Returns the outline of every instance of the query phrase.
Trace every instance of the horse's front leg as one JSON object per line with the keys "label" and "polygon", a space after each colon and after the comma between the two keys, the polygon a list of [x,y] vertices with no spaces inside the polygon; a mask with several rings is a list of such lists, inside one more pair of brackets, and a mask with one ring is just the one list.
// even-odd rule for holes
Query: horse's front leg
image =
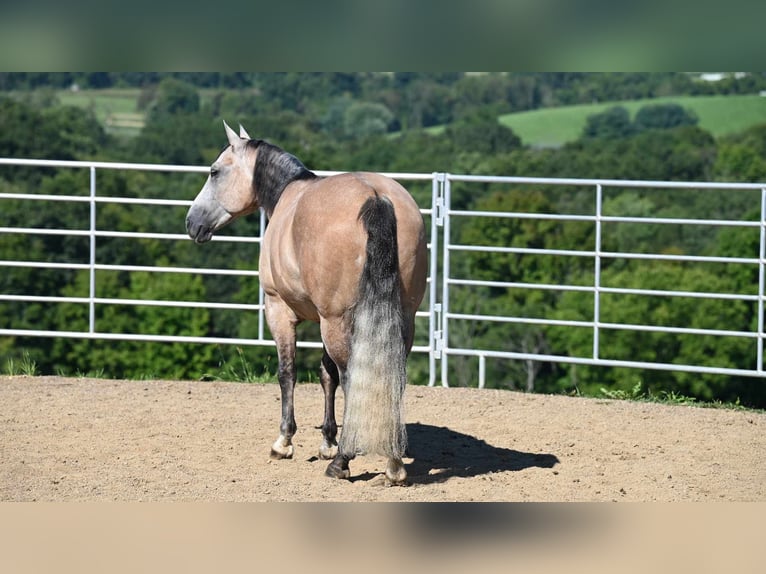
{"label": "horse's front leg", "polygon": [[325,403],[324,412],[324,420],[321,428],[323,438],[322,443],[319,449],[319,458],[329,460],[334,458],[338,452],[337,439],[337,424],[335,416],[335,403],[336,391],[339,384],[339,374],[337,366],[330,357],[325,348],[322,359],[320,370],[320,382],[324,392]]}
{"label": "horse's front leg", "polygon": [[297,426],[294,415],[294,390],[296,379],[296,371],[294,361],[294,344],[291,351],[288,347],[278,347],[279,365],[278,377],[281,394],[281,411],[280,434],[271,449],[271,458],[275,459],[292,458],[294,451],[292,440],[297,430]]}
{"label": "horse's front leg", "polygon": [[295,361],[296,341],[295,328],[298,321],[293,311],[283,302],[275,297],[267,295],[265,309],[268,324],[277,345],[278,361],[278,377],[281,393],[281,411],[280,434],[271,449],[271,458],[276,459],[292,458],[294,451],[292,440],[297,430],[297,426],[294,415],[294,391],[296,380],[296,370]]}

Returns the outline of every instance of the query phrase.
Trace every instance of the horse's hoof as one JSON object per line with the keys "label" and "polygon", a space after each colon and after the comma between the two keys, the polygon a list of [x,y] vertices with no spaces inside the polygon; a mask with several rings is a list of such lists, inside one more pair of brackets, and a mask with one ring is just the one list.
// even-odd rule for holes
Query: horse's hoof
{"label": "horse's hoof", "polygon": [[409,482],[407,480],[407,472],[401,460],[390,459],[385,472],[385,484],[388,486],[409,486]]}
{"label": "horse's hoof", "polygon": [[335,469],[329,465],[324,474],[328,477],[338,479],[350,479],[350,469]]}
{"label": "horse's hoof", "polygon": [[390,487],[405,487],[410,486],[410,482],[406,478],[402,479],[392,479],[388,476],[385,476],[385,486]]}
{"label": "horse's hoof", "polygon": [[332,460],[337,456],[338,452],[338,445],[332,445],[322,444],[319,449],[318,455],[320,459],[327,460]]}
{"label": "horse's hoof", "polygon": [[328,466],[324,474],[328,477],[338,479],[350,479],[350,470],[348,467],[348,463],[343,464],[337,457]]}
{"label": "horse's hoof", "polygon": [[270,455],[270,459],[274,460],[293,459],[293,450],[291,446],[288,453],[282,453],[277,451],[271,448]]}
{"label": "horse's hoof", "polygon": [[270,458],[274,460],[291,459],[294,453],[294,449],[293,445],[288,443],[283,437],[279,437],[272,446],[270,454]]}

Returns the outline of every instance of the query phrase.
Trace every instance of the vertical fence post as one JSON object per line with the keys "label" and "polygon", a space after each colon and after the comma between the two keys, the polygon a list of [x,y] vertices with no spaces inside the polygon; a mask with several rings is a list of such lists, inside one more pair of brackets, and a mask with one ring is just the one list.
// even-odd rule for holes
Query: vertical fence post
{"label": "vertical fence post", "polygon": [[[261,280],[260,267],[259,269],[258,281],[259,285],[258,294],[259,298],[258,321],[258,339],[263,341],[264,337],[264,293]],[[260,221],[259,232],[261,240],[259,244],[259,261],[260,259],[260,254],[263,247],[263,240],[266,224],[266,217],[265,212],[262,208],[260,211]]]}
{"label": "vertical fence post", "polygon": [[443,209],[441,193],[442,178],[440,173],[433,172],[432,177],[432,189],[430,237],[430,260],[429,310],[429,375],[428,386],[434,386],[436,378],[436,359],[441,357],[441,335],[437,321],[437,315],[441,310],[441,306],[437,303],[438,291],[438,227],[442,225],[442,216]]}
{"label": "vertical fence post", "polygon": [[764,321],[764,299],[766,288],[764,284],[766,280],[764,267],[766,256],[766,188],[761,189],[761,205],[759,255],[759,280],[758,303],[758,317],[757,322],[758,326],[757,349],[757,364],[756,371],[763,372]]}
{"label": "vertical fence post", "polygon": [[601,184],[596,184],[596,214],[594,269],[594,299],[593,322],[593,360],[599,359],[599,342],[600,302],[601,272],[602,230],[602,188]]}
{"label": "vertical fence post", "polygon": [[90,166],[90,243],[89,266],[89,334],[95,333],[95,307],[96,285],[95,269],[96,259],[96,170],[95,166]]}
{"label": "vertical fence post", "polygon": [[442,338],[441,371],[442,387],[448,387],[448,356],[447,352],[448,344],[448,329],[449,295],[450,258],[449,254],[450,242],[450,217],[451,195],[451,185],[450,176],[448,173],[444,175],[444,187],[443,200],[444,204],[443,213],[443,242],[442,299],[441,303],[442,313]]}

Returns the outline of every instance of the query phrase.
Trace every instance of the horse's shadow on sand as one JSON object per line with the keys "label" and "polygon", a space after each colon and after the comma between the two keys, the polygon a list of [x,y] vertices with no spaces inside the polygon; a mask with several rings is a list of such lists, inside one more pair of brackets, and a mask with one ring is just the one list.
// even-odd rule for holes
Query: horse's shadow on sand
{"label": "horse's shadow on sand", "polygon": [[454,477],[468,478],[497,472],[518,471],[533,467],[544,468],[551,468],[560,461],[555,455],[542,453],[531,453],[493,446],[482,440],[447,428],[419,423],[412,423],[406,425],[409,439],[408,455],[415,460],[407,466],[409,480],[414,483],[421,484],[441,483]]}
{"label": "horse's shadow on sand", "polygon": [[[425,485],[445,482],[454,477],[467,478],[505,471],[519,471],[530,468],[551,468],[560,462],[554,454],[523,452],[491,445],[480,439],[448,428],[419,423],[408,423],[407,428],[409,446],[406,457],[414,459],[411,463],[405,464],[409,483]],[[351,478],[358,480],[371,479],[374,475],[359,476]]]}

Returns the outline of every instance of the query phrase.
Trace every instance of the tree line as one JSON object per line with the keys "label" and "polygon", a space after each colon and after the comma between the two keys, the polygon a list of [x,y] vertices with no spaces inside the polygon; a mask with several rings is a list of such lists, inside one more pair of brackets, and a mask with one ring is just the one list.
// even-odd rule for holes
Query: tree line
{"label": "tree line", "polygon": [[[766,124],[718,140],[700,128],[689,109],[648,104],[632,118],[619,106],[590,117],[579,140],[555,149],[534,149],[497,121],[498,112],[593,96],[623,98],[626,93],[653,95],[700,84],[681,74],[510,75],[420,74],[250,74],[238,84],[223,73],[204,78],[212,92],[201,98],[200,79],[167,74],[150,79],[117,75],[87,82],[140,83],[147,116],[145,128],[133,139],[107,134],[89,110],[58,105],[54,99],[20,97],[18,91],[0,97],[0,157],[87,159],[207,165],[217,156],[222,140],[222,117],[295,153],[310,169],[467,173],[550,177],[708,181],[766,181]],[[0,341],[0,357],[18,357],[26,351],[45,373],[95,373],[113,377],[214,377],[224,366],[241,364],[238,349],[222,346],[3,337]],[[533,391],[597,394],[601,388],[630,390],[639,379],[649,388],[710,400],[738,400],[754,406],[766,406],[766,392],[758,379],[500,361],[487,363],[487,385]],[[617,224],[604,229],[604,250],[757,258],[758,230]],[[604,295],[601,321],[671,325],[752,331],[758,320],[755,303]],[[757,267],[615,260],[604,262],[602,284],[617,287],[746,293],[757,289]],[[618,331],[602,334],[602,356],[664,362],[688,362],[748,368],[755,365],[754,341]],[[236,311],[106,305],[98,307],[98,330],[206,336],[254,337],[255,316]],[[257,302],[257,279],[99,271],[97,297]],[[617,189],[604,196],[604,213],[635,216],[757,218],[760,199],[751,194]],[[185,242],[99,238],[96,259],[113,264],[256,268],[258,254],[248,245],[215,243],[201,248]],[[592,315],[593,295],[583,293],[465,287],[451,297],[451,312],[587,320]],[[457,252],[452,258],[455,276],[528,283],[593,284],[593,265],[590,259]],[[594,244],[594,226],[582,222],[491,219],[455,221],[452,240],[460,243],[569,249]],[[550,213],[593,213],[593,192],[586,189],[455,183],[452,208]],[[585,355],[593,342],[590,330],[461,322],[450,341],[506,350]],[[202,184],[199,175],[99,171],[99,195],[192,199]],[[87,297],[88,271],[65,269],[8,268],[0,277],[0,293]],[[0,327],[87,331],[88,305],[0,302]],[[88,237],[5,235],[0,245],[0,259],[87,263],[89,255]],[[2,200],[0,226],[84,229],[87,223],[88,204],[44,203]],[[0,172],[0,192],[88,194],[87,172],[3,166]],[[184,209],[101,204],[97,216],[98,229],[183,232]],[[475,384],[476,366],[470,359],[453,358],[449,377],[453,384]],[[243,351],[249,362],[266,371],[275,369],[274,350],[255,348]],[[57,84],[5,76],[0,85],[18,90]],[[299,353],[303,378],[316,371],[318,354],[308,351]],[[420,205],[430,205],[430,183],[409,185]],[[425,382],[426,358],[414,356],[410,379]],[[257,217],[235,223],[239,233],[258,233]],[[447,125],[438,134],[419,129],[432,121]],[[524,101],[510,87],[528,90]],[[424,102],[446,106],[441,112]]]}
{"label": "tree line", "polygon": [[728,75],[716,82],[701,81],[699,74],[671,72],[663,73],[502,73],[418,72],[375,73],[346,72],[334,73],[312,72],[267,73],[263,72],[80,72],[34,72],[30,73],[0,73],[0,91],[24,91],[48,89],[142,88],[145,92],[142,102],[152,101],[154,90],[162,82],[173,80],[191,87],[224,94],[238,91],[246,95],[237,99],[240,113],[250,113],[253,107],[294,112],[333,123],[348,105],[359,103],[372,104],[391,115],[385,126],[388,132],[446,124],[474,113],[476,108],[491,109],[495,115],[555,106],[650,98],[677,95],[709,95],[754,94],[766,89],[766,74]]}

